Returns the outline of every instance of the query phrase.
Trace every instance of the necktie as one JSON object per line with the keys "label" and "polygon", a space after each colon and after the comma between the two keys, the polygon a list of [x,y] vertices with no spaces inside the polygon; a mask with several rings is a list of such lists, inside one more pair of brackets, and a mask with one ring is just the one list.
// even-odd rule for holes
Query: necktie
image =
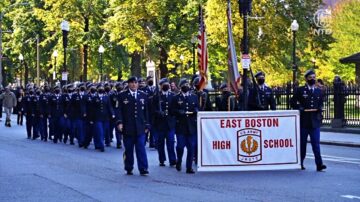
{"label": "necktie", "polygon": [[310,90],[311,94],[313,94],[313,90],[314,91],[312,87]]}

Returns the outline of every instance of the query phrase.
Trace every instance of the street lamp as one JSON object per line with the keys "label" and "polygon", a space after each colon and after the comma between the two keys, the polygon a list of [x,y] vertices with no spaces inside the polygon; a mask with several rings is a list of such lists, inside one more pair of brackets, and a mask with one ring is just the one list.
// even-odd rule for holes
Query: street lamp
{"label": "street lamp", "polygon": [[101,45],[100,44],[98,51],[100,55],[100,81],[102,81],[103,77],[103,60],[102,56],[105,51],[105,48]]}
{"label": "street lamp", "polygon": [[291,29],[293,33],[293,52],[292,56],[293,62],[292,68],[293,72],[293,87],[295,88],[296,75],[298,67],[297,68],[296,59],[296,33],[299,29],[299,25],[297,21],[298,20],[293,20],[292,24],[291,25]]}
{"label": "street lamp", "polygon": [[20,54],[18,58],[20,61],[20,86],[22,83],[22,65],[24,58],[22,54]]}
{"label": "street lamp", "polygon": [[196,72],[195,56],[195,50],[196,46],[197,38],[196,36],[193,36],[191,40],[192,46],[193,50],[192,48],[193,60],[193,74],[197,73]]}
{"label": "street lamp", "polygon": [[58,51],[56,50],[54,50],[53,54],[52,54],[54,58],[54,67],[53,76],[53,80],[57,79],[56,78],[56,67],[57,63]]}
{"label": "street lamp", "polygon": [[[68,21],[64,20],[63,20],[61,24],[61,28],[63,36],[63,40],[64,56],[64,60],[63,69],[64,73],[67,73],[66,56],[66,50],[68,41],[67,39],[68,33],[70,30],[70,23]],[[66,79],[63,79],[67,81],[67,77]]]}

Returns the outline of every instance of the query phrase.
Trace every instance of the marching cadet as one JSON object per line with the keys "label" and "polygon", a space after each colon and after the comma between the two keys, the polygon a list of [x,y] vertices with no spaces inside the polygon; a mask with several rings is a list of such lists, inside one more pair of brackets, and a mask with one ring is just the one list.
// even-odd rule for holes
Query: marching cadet
{"label": "marching cadet", "polygon": [[200,76],[197,75],[193,80],[192,82],[193,88],[192,86],[193,90],[194,94],[195,94],[198,96],[199,106],[199,111],[212,111],[211,102],[207,92],[206,89],[200,89],[200,80],[201,80]]}
{"label": "marching cadet", "polygon": [[87,87],[89,91],[86,97],[87,97],[86,106],[86,127],[85,132],[86,132],[84,141],[83,146],[86,150],[87,149],[91,142],[93,138],[94,136],[95,138],[95,131],[93,119],[94,119],[95,114],[93,114],[94,110],[93,104],[93,100],[96,96],[96,89],[94,85],[95,84],[89,83],[87,86]]}
{"label": "marching cadet", "polygon": [[309,70],[305,73],[306,85],[299,87],[295,93],[293,98],[294,102],[293,104],[293,108],[300,110],[300,124],[301,142],[301,167],[303,171],[305,168],[303,163],[306,155],[306,151],[307,137],[310,136],[311,143],[314,154],[317,171],[321,171],[327,168],[323,163],[320,152],[320,128],[322,119],[323,103],[323,95],[320,89],[315,86],[316,76],[314,70]]}
{"label": "marching cadet", "polygon": [[95,149],[97,149],[104,153],[105,150],[104,145],[104,141],[105,135],[109,130],[110,125],[110,120],[115,118],[115,115],[112,107],[111,104],[109,96],[105,93],[104,87],[101,83],[98,86],[98,92],[92,99],[92,107],[91,105],[92,115],[92,121],[94,124],[94,141]]}
{"label": "marching cadet", "polygon": [[237,105],[235,96],[231,95],[230,89],[228,87],[226,83],[223,83],[220,87],[220,89],[222,93],[221,95],[217,96],[215,102],[217,111],[234,111],[237,109]]}
{"label": "marching cadet", "polygon": [[192,168],[192,164],[195,152],[195,148],[197,129],[197,113],[199,110],[198,97],[190,92],[190,86],[188,80],[184,78],[180,80],[179,85],[181,91],[173,100],[171,109],[176,118],[176,127],[175,131],[177,139],[176,154],[177,152],[177,159],[176,170],[181,171],[182,158],[184,150],[185,145],[187,149],[186,168],[186,173],[191,174],[196,173]]}
{"label": "marching cadet", "polygon": [[[155,120],[153,119],[155,118],[154,114],[153,101],[154,95],[158,93],[158,87],[154,86],[153,76],[148,76],[146,79],[146,86],[140,90],[144,91],[147,95],[148,97],[149,109],[149,117],[150,125],[153,125]],[[157,133],[154,127],[151,127],[149,131],[146,135],[146,138],[149,142],[149,148],[155,148],[156,145]]]}
{"label": "marching cadet", "polygon": [[44,135],[40,133],[40,118],[41,104],[40,102],[41,90],[37,88],[35,91],[36,92],[32,100],[32,106],[34,110],[33,111],[33,127],[35,132],[34,133],[35,139],[36,139],[41,136],[43,136]]}
{"label": "marching cadet", "polygon": [[61,142],[62,138],[63,128],[65,118],[64,115],[65,110],[64,109],[64,98],[60,92],[60,87],[55,85],[54,90],[54,94],[50,96],[49,101],[49,106],[50,104],[49,111],[50,127],[53,129],[49,130],[53,133],[53,142],[56,143],[59,141]]}
{"label": "marching cadet", "polygon": [[267,110],[271,109],[272,110],[276,110],[276,105],[274,95],[272,89],[265,85],[265,75],[264,73],[260,71],[255,74],[255,76],[257,84],[254,83],[252,88],[249,93],[249,99],[248,103],[249,107],[249,110],[257,111],[262,110]]}
{"label": "marching cadet", "polygon": [[48,124],[49,106],[49,98],[50,94],[49,92],[49,88],[46,84],[46,86],[44,86],[44,92],[40,95],[39,100],[40,117],[39,124],[39,128],[41,137],[41,141],[42,140],[46,142],[48,138]]}
{"label": "marching cadet", "polygon": [[153,106],[155,113],[154,120],[154,124],[153,126],[156,131],[157,135],[157,150],[158,150],[160,166],[165,166],[166,157],[165,152],[165,141],[166,139],[166,144],[169,162],[170,166],[172,167],[176,165],[175,144],[175,118],[170,112],[171,104],[175,96],[170,90],[170,84],[168,78],[164,78],[159,81],[159,85],[161,86],[161,92],[154,96]]}
{"label": "marching cadet", "polygon": [[69,116],[71,110],[70,105],[70,99],[72,94],[74,90],[74,88],[72,84],[70,84],[66,86],[65,85],[64,90],[62,95],[63,103],[64,114],[63,129],[63,141],[66,145],[68,139],[70,140],[70,144],[73,145],[74,145],[74,136],[71,131],[72,125],[72,123]]}
{"label": "marching cadet", "polygon": [[79,87],[79,91],[76,92],[71,95],[69,107],[69,117],[72,123],[71,133],[78,141],[78,146],[81,147],[83,146],[85,137],[85,130],[86,108],[87,96],[85,93],[85,85],[84,87],[82,83],[77,86]]}
{"label": "marching cadet", "polygon": [[34,90],[32,87],[28,86],[28,93],[25,95],[24,100],[24,107],[23,105],[24,114],[26,118],[26,122],[27,138],[29,139],[34,138],[32,139],[36,139],[36,129],[34,126],[35,109],[33,105],[33,100],[35,96],[34,94]]}
{"label": "marching cadet", "polygon": [[[117,120],[114,119],[111,119],[109,123],[109,126],[105,132],[104,136],[105,138],[105,144],[108,148],[110,146],[113,139],[113,122]],[[105,94],[110,98],[110,102],[112,107],[113,107],[112,102],[112,98],[111,94],[113,94],[113,92],[112,87],[113,87],[111,83],[106,82],[104,85]]]}
{"label": "marching cadet", "polygon": [[148,162],[145,147],[145,134],[148,130],[150,126],[149,124],[148,111],[148,98],[146,94],[138,89],[138,82],[136,77],[130,77],[128,80],[128,85],[129,89],[120,93],[119,98],[119,102],[120,106],[119,111],[117,124],[118,128],[123,134],[123,140],[125,149],[124,156],[124,161],[125,169],[128,175],[133,175],[134,157],[134,146],[135,150],[137,159],[137,163],[140,174],[144,176],[149,174],[148,169]]}
{"label": "marching cadet", "polygon": [[[123,86],[121,82],[117,82],[115,86],[116,90],[111,93],[110,96],[111,101],[114,111],[115,115],[118,116],[120,110],[118,109],[120,108],[119,97],[120,94],[123,90]],[[121,131],[118,130],[116,126],[116,121],[118,117],[115,117],[117,118],[111,122],[112,126],[111,130],[112,132],[115,128],[115,135],[117,143],[117,147],[118,149],[122,148],[122,142],[121,144],[122,139],[122,135]]]}

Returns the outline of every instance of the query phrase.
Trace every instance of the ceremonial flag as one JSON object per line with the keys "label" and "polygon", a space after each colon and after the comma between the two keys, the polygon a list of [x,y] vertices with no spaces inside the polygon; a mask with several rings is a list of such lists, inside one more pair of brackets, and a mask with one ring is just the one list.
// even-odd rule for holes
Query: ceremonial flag
{"label": "ceremonial flag", "polygon": [[229,76],[228,81],[230,84],[231,89],[237,94],[239,89],[238,88],[238,83],[240,82],[240,78],[241,78],[239,73],[238,68],[237,58],[232,31],[231,11],[231,5],[230,0],[228,0],[227,10],[227,14],[228,34],[228,72]]}
{"label": "ceremonial flag", "polygon": [[199,23],[198,42],[198,60],[200,76],[201,77],[199,85],[201,90],[206,86],[207,80],[208,59],[207,39],[204,20],[202,7],[200,5],[199,10]]}

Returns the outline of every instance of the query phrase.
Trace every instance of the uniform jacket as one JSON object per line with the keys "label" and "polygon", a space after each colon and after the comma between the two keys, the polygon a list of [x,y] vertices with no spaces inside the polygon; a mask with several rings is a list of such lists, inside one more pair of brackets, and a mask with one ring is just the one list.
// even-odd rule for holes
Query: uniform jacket
{"label": "uniform jacket", "polygon": [[219,96],[217,96],[215,101],[216,105],[217,111],[233,111],[237,110],[237,105],[235,96],[231,95],[230,91],[229,93],[223,94]]}
{"label": "uniform jacket", "polygon": [[49,114],[51,117],[55,117],[58,118],[62,116],[64,116],[65,110],[65,102],[66,97],[59,93],[60,94],[52,94],[49,99],[49,106],[50,104],[49,110]]}
{"label": "uniform jacket", "polygon": [[264,85],[263,90],[260,86],[258,91],[259,95],[258,94],[260,101],[260,106],[257,106],[258,101],[256,100],[258,99],[255,92],[255,89],[251,89],[249,93],[249,100],[248,102],[249,106],[249,110],[267,110],[271,109],[272,110],[276,110],[276,105],[274,95],[272,89],[265,85]]}
{"label": "uniform jacket", "polygon": [[154,96],[153,105],[154,110],[155,108],[155,116],[154,127],[159,131],[169,131],[173,129],[175,129],[175,125],[176,121],[174,116],[173,115],[170,110],[172,105],[172,103],[175,97],[174,93],[173,93],[169,91],[166,93],[160,92],[160,93]]}
{"label": "uniform jacket", "polygon": [[110,98],[107,94],[103,93],[105,94],[96,94],[96,95],[92,97],[92,105],[90,109],[92,116],[91,115],[92,121],[110,121],[115,114],[113,109],[111,105]]}
{"label": "uniform jacket", "polygon": [[[292,108],[300,110],[300,123],[301,127],[308,128],[319,128],[321,125],[322,117],[323,101],[323,97],[322,93],[320,89],[315,87],[312,93],[309,88],[306,84],[305,86],[299,87],[296,91],[294,96],[293,99]],[[304,111],[307,109],[317,109],[317,111],[315,112],[308,112]]]}
{"label": "uniform jacket", "polygon": [[131,94],[130,90],[126,90],[119,94],[119,103],[120,107],[119,109],[117,125],[121,123],[123,126],[123,134],[127,136],[135,136],[144,134],[146,129],[150,127],[149,121],[148,106],[149,108],[148,101],[148,96],[143,92],[137,89],[137,95],[136,100]]}
{"label": "uniform jacket", "polygon": [[[195,94],[190,93],[189,92],[187,96],[182,93],[178,93],[180,94],[176,95],[172,103],[172,108],[171,106],[172,113],[176,118],[176,134],[187,135],[185,136],[196,135],[197,133],[197,112],[199,111],[199,107],[198,98]],[[186,114],[186,112],[192,112],[192,114]]]}
{"label": "uniform jacket", "polygon": [[72,94],[70,100],[70,104],[67,106],[71,108],[70,109],[66,111],[69,111],[69,117],[72,119],[83,119],[86,114],[87,94],[86,96],[85,92],[81,92]]}

